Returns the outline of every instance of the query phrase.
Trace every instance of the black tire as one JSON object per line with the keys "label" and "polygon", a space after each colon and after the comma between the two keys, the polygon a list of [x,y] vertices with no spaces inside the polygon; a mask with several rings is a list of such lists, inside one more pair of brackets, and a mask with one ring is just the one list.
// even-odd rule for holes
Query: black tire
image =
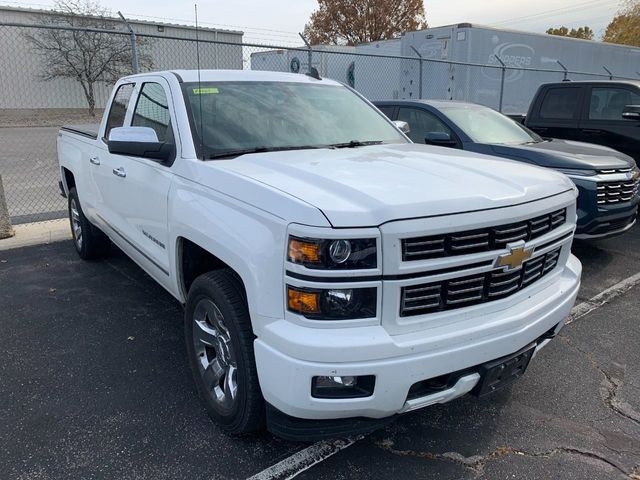
{"label": "black tire", "polygon": [[[200,275],[193,283],[189,291],[185,312],[185,336],[189,361],[197,388],[211,418],[225,431],[232,434],[244,434],[260,430],[264,425],[265,407],[259,384],[253,347],[254,335],[241,281],[229,268]],[[233,384],[235,384],[235,396],[231,393]],[[222,319],[212,320],[219,313]],[[230,370],[220,375],[225,368]],[[211,332],[218,332],[212,337]]]}
{"label": "black tire", "polygon": [[111,243],[108,237],[100,230],[89,222],[83,213],[79,198],[75,186],[69,190],[68,199],[68,212],[74,246],[79,256],[85,260],[94,260],[106,256],[109,252]]}

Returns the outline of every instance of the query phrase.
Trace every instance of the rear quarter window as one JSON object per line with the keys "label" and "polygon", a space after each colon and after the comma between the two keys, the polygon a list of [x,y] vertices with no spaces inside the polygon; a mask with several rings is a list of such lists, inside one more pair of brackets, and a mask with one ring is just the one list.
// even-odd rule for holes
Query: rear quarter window
{"label": "rear quarter window", "polygon": [[540,118],[552,120],[568,120],[577,119],[579,114],[580,98],[580,87],[557,87],[555,88],[550,88],[545,92],[540,109]]}

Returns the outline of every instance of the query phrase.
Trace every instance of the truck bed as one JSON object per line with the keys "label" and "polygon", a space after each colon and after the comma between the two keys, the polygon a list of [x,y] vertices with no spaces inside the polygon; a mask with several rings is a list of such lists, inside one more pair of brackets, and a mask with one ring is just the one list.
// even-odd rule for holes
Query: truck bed
{"label": "truck bed", "polygon": [[60,128],[63,131],[65,131],[79,135],[93,139],[97,139],[98,135],[99,128],[99,124],[84,124],[82,125],[66,125]]}

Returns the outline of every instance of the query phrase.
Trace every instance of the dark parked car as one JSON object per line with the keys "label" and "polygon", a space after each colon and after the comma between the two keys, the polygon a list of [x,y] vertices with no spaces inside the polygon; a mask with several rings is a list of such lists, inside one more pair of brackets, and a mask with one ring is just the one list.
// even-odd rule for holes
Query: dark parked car
{"label": "dark parked car", "polygon": [[547,84],[540,86],[530,106],[524,122],[527,127],[543,136],[548,137],[576,140],[608,146],[631,156],[640,162],[640,82],[632,81],[590,81],[588,82],[567,82]]}
{"label": "dark parked car", "polygon": [[376,106],[391,119],[408,122],[410,129],[409,137],[415,142],[462,149],[524,162],[558,170],[569,176],[579,189],[577,238],[596,238],[615,235],[626,231],[635,223],[639,202],[638,189],[640,181],[640,173],[631,157],[607,147],[572,141],[543,138],[519,123],[487,107],[463,102],[430,100],[406,101],[375,101]]}

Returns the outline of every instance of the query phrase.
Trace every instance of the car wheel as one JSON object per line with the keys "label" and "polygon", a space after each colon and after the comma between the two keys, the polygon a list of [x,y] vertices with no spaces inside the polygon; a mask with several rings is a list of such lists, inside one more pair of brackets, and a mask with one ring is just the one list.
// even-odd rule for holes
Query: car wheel
{"label": "car wheel", "polygon": [[74,187],[69,190],[68,197],[68,210],[70,223],[74,245],[80,257],[85,260],[97,259],[108,254],[110,247],[110,240],[104,233],[90,223],[83,213],[76,188]]}
{"label": "car wheel", "polygon": [[189,291],[185,315],[185,334],[189,361],[198,390],[212,419],[224,430],[233,434],[249,433],[260,429],[264,423],[265,408],[258,381],[253,348],[254,336],[242,284],[235,273],[226,269],[203,274],[194,281]]}

